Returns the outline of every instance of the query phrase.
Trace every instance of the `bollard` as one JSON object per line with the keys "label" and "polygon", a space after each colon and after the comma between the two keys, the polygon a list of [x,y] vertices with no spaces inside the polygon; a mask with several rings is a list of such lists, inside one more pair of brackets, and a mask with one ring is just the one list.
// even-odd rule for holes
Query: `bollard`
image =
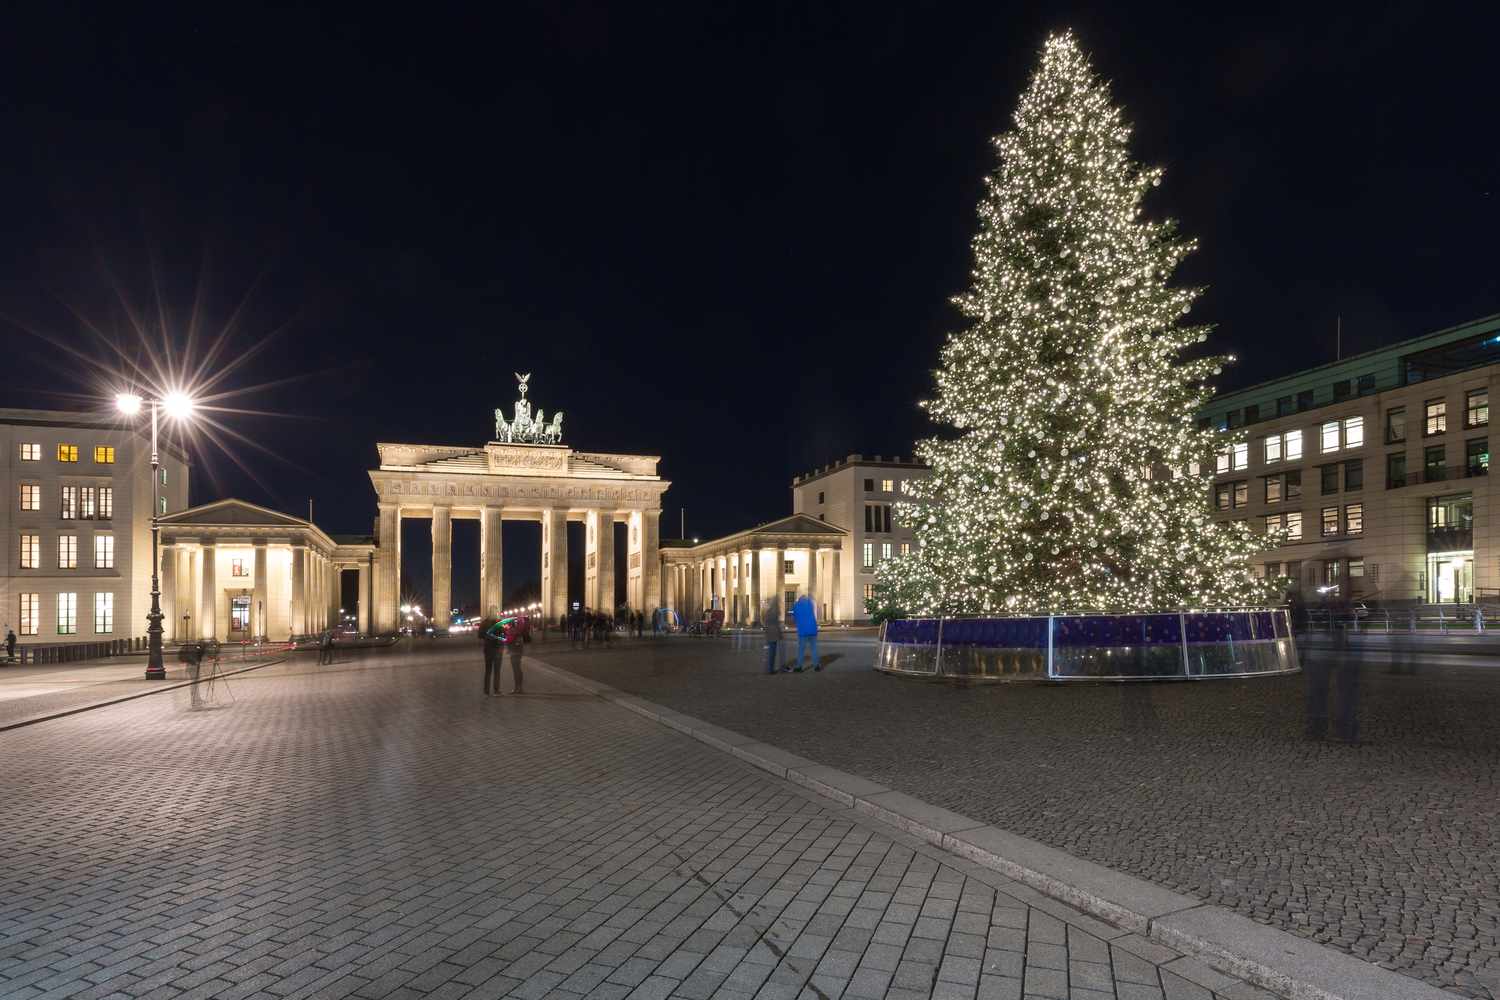
{"label": "bollard", "polygon": [[1484,628],[1483,613],[1482,608],[1476,607],[1474,614],[1474,625],[1476,632],[1483,632]]}

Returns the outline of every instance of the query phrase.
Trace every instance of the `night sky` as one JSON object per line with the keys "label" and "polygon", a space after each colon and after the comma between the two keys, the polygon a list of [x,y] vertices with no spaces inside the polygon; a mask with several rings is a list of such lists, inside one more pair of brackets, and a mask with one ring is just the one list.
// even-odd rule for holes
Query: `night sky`
{"label": "night sky", "polygon": [[[585,4],[550,1],[458,14],[437,5],[309,11],[32,4],[10,16],[0,50],[0,312],[6,406],[95,406],[119,358],[163,357],[159,319],[165,316],[173,356],[218,373],[215,442],[199,439],[193,485],[195,503],[232,495],[315,518],[329,531],[369,531],[376,507],[367,476],[379,440],[479,446],[492,435],[492,410],[515,400],[513,371],[530,371],[534,405],[566,412],[565,441],[578,449],[658,454],[669,480],[662,535],[674,537],[685,505],[689,535],[712,536],[789,513],[791,476],[851,452],[905,454],[928,427],[914,402],[928,393],[939,344],[958,319],[947,298],[965,286],[980,183],[1048,31],[1072,26],[1135,125],[1135,155],[1168,171],[1149,209],[1175,218],[1202,246],[1178,274],[1208,288],[1192,318],[1218,324],[1210,346],[1243,358],[1223,379],[1227,390],[1333,358],[1336,316],[1349,354],[1500,310],[1500,130],[1495,129],[1497,17],[1427,4],[1364,5],[1348,15],[1294,8],[1233,17],[1201,5],[1145,12],[1141,4],[956,5],[802,4]],[[477,597],[476,530],[457,530],[455,597]],[[409,587],[426,590],[423,522],[407,526]],[[534,552],[507,552],[507,584],[536,573]]]}

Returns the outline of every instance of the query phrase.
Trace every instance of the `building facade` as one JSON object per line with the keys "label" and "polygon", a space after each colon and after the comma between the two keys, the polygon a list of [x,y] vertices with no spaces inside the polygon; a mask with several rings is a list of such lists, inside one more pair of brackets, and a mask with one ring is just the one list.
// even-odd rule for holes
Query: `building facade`
{"label": "building facade", "polygon": [[1299,599],[1312,602],[1334,593],[1372,601],[1459,604],[1500,598],[1500,533],[1492,527],[1489,482],[1489,401],[1500,377],[1500,315],[1496,315],[1217,397],[1200,416],[1200,426],[1221,426],[1237,433],[1237,442],[1217,456],[1212,481],[1212,503],[1218,520],[1239,520],[1272,537],[1272,547],[1261,556],[1261,572],[1286,579]]}
{"label": "building facade", "polygon": [[[3,453],[5,530],[0,538],[0,623],[15,631],[20,645],[49,645],[143,636],[146,632],[151,579],[150,530],[152,495],[149,436],[118,416],[59,411],[0,409],[0,449]],[[162,514],[181,510],[187,505],[189,462],[174,446],[160,447]]]}
{"label": "building facade", "polygon": [[847,533],[842,529],[808,515],[798,514],[727,536],[693,545],[679,540],[662,544],[663,604],[692,622],[709,610],[724,609],[726,625],[759,626],[774,598],[784,618],[801,595],[811,596],[820,621],[835,623],[842,621],[838,599],[845,568],[841,558]]}
{"label": "building facade", "polygon": [[842,565],[849,568],[840,578],[830,599],[830,613],[840,621],[869,621],[866,601],[873,597],[876,567],[883,561],[908,552],[915,543],[912,528],[895,523],[892,506],[903,497],[903,484],[911,480],[925,478],[931,470],[923,463],[909,459],[851,454],[844,459],[796,478],[792,482],[792,512],[814,517],[844,531],[841,541]]}
{"label": "building facade", "polygon": [[371,541],[336,540],[309,521],[232,498],[168,514],[161,519],[161,604],[167,641],[207,638],[228,641],[281,640],[313,634],[340,625],[343,571],[357,573],[357,621],[360,632],[368,632],[375,548]]}

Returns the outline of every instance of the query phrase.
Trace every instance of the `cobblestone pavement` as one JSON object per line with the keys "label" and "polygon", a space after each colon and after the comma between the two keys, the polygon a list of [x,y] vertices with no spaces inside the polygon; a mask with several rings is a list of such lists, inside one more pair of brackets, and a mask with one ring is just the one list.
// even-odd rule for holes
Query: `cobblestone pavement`
{"label": "cobblestone pavement", "polygon": [[193,711],[187,698],[163,694],[0,734],[6,793],[0,841],[0,994],[8,999],[67,998],[527,998],[1035,998],[1193,1000],[1268,996],[883,826],[533,669],[525,695],[482,699],[476,651],[446,644],[419,652],[380,652],[328,670],[295,661],[233,678],[217,709]]}
{"label": "cobblestone pavement", "polygon": [[[148,681],[144,679],[146,660],[144,655],[94,661],[38,665],[0,664],[0,728],[27,721],[139,694],[158,692],[164,687],[187,680],[187,667],[169,658],[168,663],[164,662],[166,681]],[[233,656],[223,659],[222,670],[232,671],[266,661]]]}
{"label": "cobblestone pavement", "polygon": [[1429,657],[1416,675],[1392,675],[1379,657],[1363,664],[1360,747],[1303,740],[1303,677],[1153,685],[953,687],[876,674],[871,644],[824,643],[834,660],[824,674],[762,675],[762,653],[753,640],[737,653],[731,641],[676,638],[609,651],[555,651],[552,662],[672,708],[1210,902],[1472,997],[1500,996],[1500,664],[1475,657]]}

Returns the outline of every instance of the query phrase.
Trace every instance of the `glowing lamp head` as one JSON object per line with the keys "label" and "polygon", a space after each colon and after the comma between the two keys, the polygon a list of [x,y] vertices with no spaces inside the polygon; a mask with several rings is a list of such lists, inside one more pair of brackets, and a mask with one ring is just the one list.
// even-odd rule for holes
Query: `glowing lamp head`
{"label": "glowing lamp head", "polygon": [[195,405],[192,399],[184,393],[179,391],[174,391],[167,394],[163,401],[163,408],[168,417],[179,420],[188,418],[192,415]]}
{"label": "glowing lamp head", "polygon": [[117,410],[121,413],[127,415],[134,415],[140,411],[143,402],[139,395],[131,393],[121,393],[116,395],[115,399]]}

